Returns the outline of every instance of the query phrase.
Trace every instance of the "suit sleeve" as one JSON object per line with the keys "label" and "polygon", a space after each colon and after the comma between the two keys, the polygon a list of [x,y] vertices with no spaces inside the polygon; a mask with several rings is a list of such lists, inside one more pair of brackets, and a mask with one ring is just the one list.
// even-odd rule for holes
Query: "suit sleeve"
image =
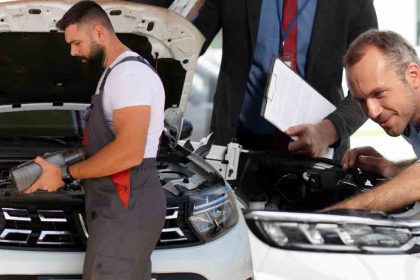
{"label": "suit sleeve", "polygon": [[205,37],[205,42],[202,48],[201,53],[202,54],[205,52],[214,38],[220,30],[222,26],[222,4],[223,0],[206,0],[203,5],[200,9],[198,15],[193,21],[193,23]]}
{"label": "suit sleeve", "polygon": [[[337,147],[341,144],[341,139],[348,139],[367,119],[367,118],[358,102],[353,99],[349,92],[346,97],[338,106],[334,112],[327,116],[327,119],[331,120],[334,125],[339,136],[339,140],[332,146]],[[355,38],[362,33],[370,29],[374,29],[378,28],[376,13],[373,4],[373,0],[362,0],[359,11],[354,17],[350,19],[350,23],[348,37],[348,47]]]}

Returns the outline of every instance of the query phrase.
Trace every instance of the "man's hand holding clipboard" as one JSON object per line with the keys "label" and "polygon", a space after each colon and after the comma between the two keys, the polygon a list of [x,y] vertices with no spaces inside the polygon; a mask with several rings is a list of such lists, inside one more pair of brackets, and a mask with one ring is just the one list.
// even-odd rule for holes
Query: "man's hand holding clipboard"
{"label": "man's hand holding clipboard", "polygon": [[266,95],[263,103],[261,115],[280,130],[284,132],[291,137],[295,141],[289,144],[289,150],[295,153],[318,157],[322,156],[332,158],[333,153],[333,149],[327,147],[336,141],[338,137],[334,125],[327,119],[323,119],[337,108],[321,95],[277,57],[273,62],[271,75],[268,82],[266,90]]}

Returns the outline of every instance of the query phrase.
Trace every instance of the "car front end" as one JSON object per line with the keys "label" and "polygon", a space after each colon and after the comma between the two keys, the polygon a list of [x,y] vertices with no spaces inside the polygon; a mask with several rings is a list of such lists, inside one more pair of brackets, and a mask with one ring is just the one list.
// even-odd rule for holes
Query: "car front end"
{"label": "car front end", "polygon": [[388,179],[359,169],[344,171],[339,163],[332,160],[282,156],[271,153],[247,151],[241,155],[246,164],[242,164],[238,172],[239,181],[235,184],[245,195],[248,206],[245,216],[248,225],[256,279],[282,280],[313,279],[418,279],[420,275],[420,245],[419,232],[420,203],[410,205],[392,213],[385,213],[378,211],[350,210],[345,209],[330,211],[323,210],[328,206],[359,193],[367,192]]}

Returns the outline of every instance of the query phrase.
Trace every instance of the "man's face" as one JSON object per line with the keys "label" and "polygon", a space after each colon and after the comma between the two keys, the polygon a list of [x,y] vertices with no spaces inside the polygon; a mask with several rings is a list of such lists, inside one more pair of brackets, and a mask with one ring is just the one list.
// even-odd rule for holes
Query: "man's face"
{"label": "man's face", "polygon": [[71,24],[64,30],[65,38],[66,42],[70,44],[71,50],[71,55],[74,56],[79,57],[83,63],[89,62],[94,63],[103,63],[104,57],[104,47],[97,42],[94,38],[93,28],[88,25],[75,24]]}
{"label": "man's face", "polygon": [[395,69],[388,66],[385,56],[376,47],[366,47],[366,53],[361,60],[351,67],[347,69],[347,78],[351,93],[355,99],[359,101],[368,117],[380,125],[389,136],[397,136],[401,135],[408,124],[414,120],[416,113],[419,100],[418,94],[412,86],[407,80],[402,80],[395,71]]}

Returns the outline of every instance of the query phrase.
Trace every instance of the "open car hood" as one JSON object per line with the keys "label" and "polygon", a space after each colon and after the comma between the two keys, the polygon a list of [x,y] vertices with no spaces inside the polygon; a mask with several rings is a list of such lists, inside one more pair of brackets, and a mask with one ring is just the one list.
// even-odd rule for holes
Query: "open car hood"
{"label": "open car hood", "polygon": [[[89,103],[103,69],[82,63],[76,58],[70,56],[70,48],[64,39],[64,34],[58,31],[55,24],[76,1],[12,1],[0,3],[0,76],[0,112],[43,109],[50,107],[55,109],[76,108]],[[166,91],[165,110],[165,124],[179,140],[183,117],[189,94],[196,64],[204,38],[192,24],[182,17],[166,9],[124,1],[97,1],[108,14],[119,37],[125,44],[148,60],[155,67],[162,80]]]}

